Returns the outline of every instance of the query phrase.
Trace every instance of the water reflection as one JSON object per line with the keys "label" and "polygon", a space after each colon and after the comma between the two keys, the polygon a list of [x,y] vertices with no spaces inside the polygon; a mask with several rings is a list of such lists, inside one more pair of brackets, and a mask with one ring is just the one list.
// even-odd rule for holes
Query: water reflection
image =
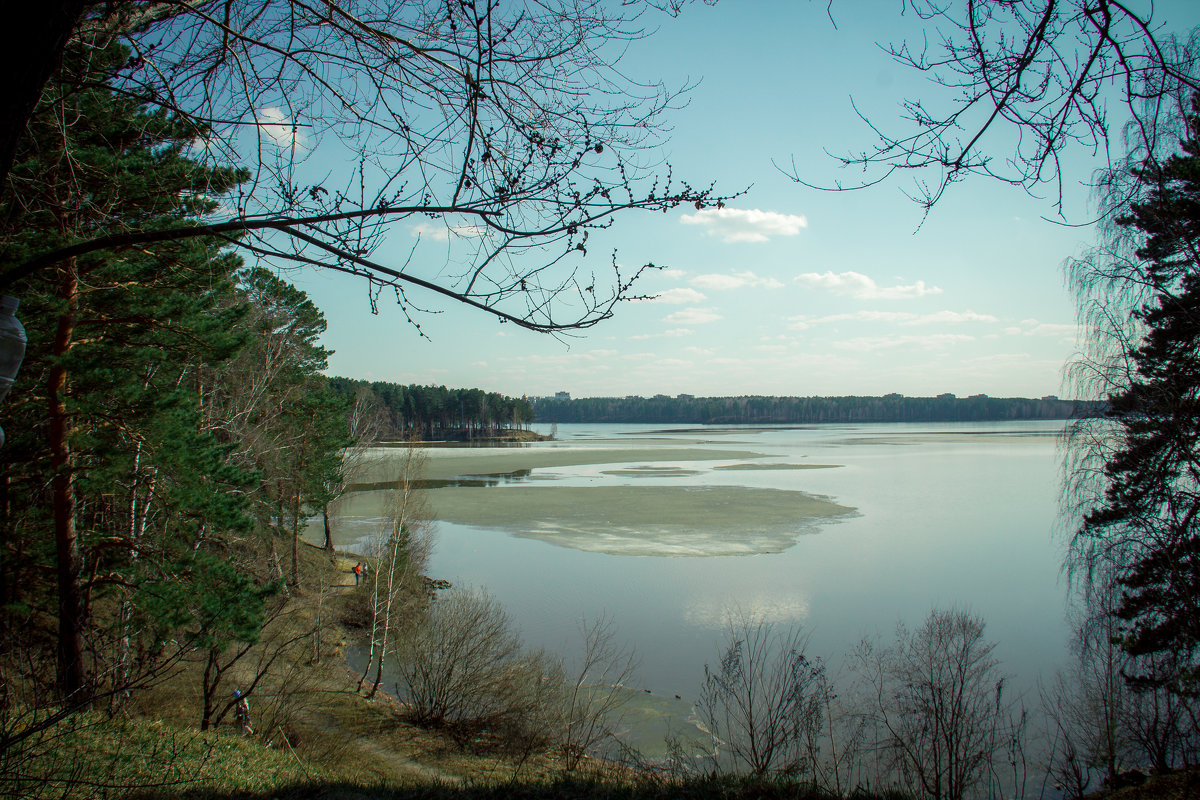
{"label": "water reflection", "polygon": [[[1018,688],[1034,697],[1039,676],[1048,677],[1066,653],[1059,547],[1051,535],[1057,519],[1058,464],[1054,441],[1058,423],[973,423],[669,430],[658,426],[559,426],[559,441],[516,450],[450,449],[431,451],[431,502],[452,509],[437,524],[439,539],[429,573],[457,584],[484,586],[497,597],[520,626],[527,644],[569,654],[578,620],[606,612],[641,656],[643,697],[657,703],[646,718],[670,716],[683,725],[707,663],[716,663],[726,611],[740,606],[781,623],[801,622],[811,634],[809,652],[835,666],[865,635],[892,631],[899,620],[917,626],[933,608],[965,607],[987,619],[987,637],[998,642],[996,655]],[[776,551],[725,557],[731,545],[759,538],[748,533],[774,505],[791,506],[801,493],[859,510],[833,525],[823,520]],[[704,558],[615,555],[620,549],[602,549],[635,532],[658,528],[675,507],[695,512],[678,528],[679,542]],[[384,491],[359,493],[335,525],[336,542],[352,542],[381,511]],[[579,546],[564,547],[564,528],[574,530]],[[724,440],[704,447],[700,435]]]}
{"label": "water reflection", "polygon": [[811,609],[809,596],[800,590],[782,594],[761,592],[738,598],[732,606],[727,598],[717,598],[704,594],[695,594],[684,601],[683,617],[688,624],[714,630],[726,628],[731,621],[744,617],[782,625],[799,624],[807,622]]}

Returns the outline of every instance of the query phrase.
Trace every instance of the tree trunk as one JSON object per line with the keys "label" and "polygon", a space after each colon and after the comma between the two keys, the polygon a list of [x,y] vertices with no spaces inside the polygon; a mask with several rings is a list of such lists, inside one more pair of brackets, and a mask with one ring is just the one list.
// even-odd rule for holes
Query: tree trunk
{"label": "tree trunk", "polygon": [[324,549],[331,557],[334,550],[332,540],[332,534],[328,503],[323,506]]}
{"label": "tree trunk", "polygon": [[221,671],[216,650],[210,648],[208,655],[202,680],[202,689],[203,693],[202,708],[201,730],[207,730],[211,727],[213,714],[215,710],[215,695],[221,679]]}
{"label": "tree trunk", "polygon": [[299,540],[299,529],[301,505],[299,487],[293,496],[292,538],[291,547],[291,573],[290,582],[293,587],[299,587],[300,583],[299,552],[298,544]]}
{"label": "tree trunk", "polygon": [[71,424],[66,405],[66,397],[69,391],[68,373],[60,361],[71,349],[78,307],[78,281],[75,265],[72,260],[65,265],[59,296],[67,301],[67,311],[59,318],[53,348],[56,363],[49,372],[48,385],[49,447],[53,471],[52,496],[57,562],[57,585],[59,597],[59,613],[57,681],[64,698],[81,700],[84,687],[83,638],[84,608],[81,587],[82,561],[77,538],[73,459],[70,449]]}

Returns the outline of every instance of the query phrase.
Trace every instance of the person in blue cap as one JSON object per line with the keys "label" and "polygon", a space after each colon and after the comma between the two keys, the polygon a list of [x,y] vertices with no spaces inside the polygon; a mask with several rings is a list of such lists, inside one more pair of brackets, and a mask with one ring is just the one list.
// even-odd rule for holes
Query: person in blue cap
{"label": "person in blue cap", "polygon": [[237,722],[246,735],[253,735],[253,730],[251,725],[248,701],[245,695],[238,689],[234,691],[235,705],[235,714]]}

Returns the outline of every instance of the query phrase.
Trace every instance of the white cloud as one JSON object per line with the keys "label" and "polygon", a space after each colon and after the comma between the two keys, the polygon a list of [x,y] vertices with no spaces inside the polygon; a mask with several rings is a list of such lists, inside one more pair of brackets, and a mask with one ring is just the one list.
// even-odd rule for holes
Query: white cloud
{"label": "white cloud", "polygon": [[690,335],[694,332],[691,329],[683,328],[670,329],[656,334],[644,334],[631,336],[630,340],[643,340],[657,338],[676,338]]}
{"label": "white cloud", "polygon": [[263,133],[277,146],[283,148],[303,148],[306,143],[305,138],[289,117],[280,108],[271,106],[258,109],[256,115],[259,130]]}
{"label": "white cloud", "polygon": [[436,241],[448,241],[452,236],[464,238],[477,238],[483,236],[486,232],[486,227],[471,225],[449,225],[421,222],[410,227],[411,236],[429,239]]}
{"label": "white cloud", "polygon": [[992,323],[999,322],[997,317],[987,314],[981,314],[972,311],[956,312],[948,310],[922,315],[915,321],[908,324],[956,324],[972,322]]}
{"label": "white cloud", "polygon": [[720,320],[722,316],[712,309],[702,308],[692,308],[680,310],[664,317],[664,321],[671,324],[686,325],[706,324]]}
{"label": "white cloud", "polygon": [[692,285],[707,289],[719,291],[735,289],[747,286],[774,289],[782,288],[783,284],[774,278],[766,277],[761,277],[750,271],[744,271],[731,274],[706,274],[697,276],[689,281]]}
{"label": "white cloud", "polygon": [[812,317],[800,316],[789,318],[789,327],[796,330],[806,329],[814,325],[848,321],[893,323],[898,325],[913,326],[940,324],[962,324],[975,322],[990,323],[999,322],[995,316],[968,311],[963,312],[943,311],[925,314],[918,314],[910,312],[902,312],[863,310],[857,312],[828,315],[821,317]]}
{"label": "white cloud", "polygon": [[646,298],[647,301],[654,302],[672,304],[679,304],[696,303],[704,301],[707,298],[704,294],[694,289],[683,287],[677,287],[658,292]]}
{"label": "white cloud", "polygon": [[593,349],[586,351],[574,351],[562,353],[520,355],[513,357],[504,357],[497,359],[507,364],[517,364],[523,368],[536,367],[547,367],[559,372],[566,370],[582,368],[590,373],[596,370],[609,368],[603,361],[619,355],[616,349]]}
{"label": "white cloud", "polygon": [[1024,319],[1016,326],[1011,326],[1005,329],[1005,333],[1011,335],[1060,337],[1066,341],[1072,341],[1076,338],[1078,331],[1078,326],[1074,324],[1043,323],[1035,319]]}
{"label": "white cloud", "polygon": [[743,281],[731,275],[713,274],[699,275],[691,280],[691,284],[707,289],[721,291],[738,288],[744,285]]}
{"label": "white cloud", "polygon": [[756,209],[717,208],[700,210],[695,214],[681,216],[682,224],[702,226],[710,235],[721,237],[724,242],[767,242],[771,236],[794,236],[807,226],[806,217]]}
{"label": "white cloud", "polygon": [[663,358],[651,365],[657,369],[662,369],[676,367],[690,367],[695,366],[691,360],[673,358]]}
{"label": "white cloud", "polygon": [[840,349],[862,352],[867,352],[900,347],[916,347],[924,349],[939,349],[974,340],[972,336],[960,334],[931,334],[929,335],[916,335],[861,337],[835,342],[833,346]]}
{"label": "white cloud", "polygon": [[657,274],[669,279],[678,280],[682,279],[688,273],[684,270],[675,268],[665,268],[658,271]]}
{"label": "white cloud", "polygon": [[861,299],[903,299],[919,297],[929,294],[940,294],[942,289],[935,286],[929,286],[923,281],[919,280],[913,284],[884,287],[879,286],[874,279],[860,273],[850,271],[839,273],[828,271],[824,273],[806,273],[796,276],[795,281],[809,288],[825,290]]}

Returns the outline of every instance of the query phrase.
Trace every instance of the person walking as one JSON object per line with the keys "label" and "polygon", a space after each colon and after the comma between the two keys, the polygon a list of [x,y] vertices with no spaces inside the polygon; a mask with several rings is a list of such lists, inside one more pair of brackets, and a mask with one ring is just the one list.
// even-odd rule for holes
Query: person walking
{"label": "person walking", "polygon": [[362,575],[363,571],[363,566],[361,562],[357,562],[352,569],[355,579],[355,586],[359,585],[360,579]]}
{"label": "person walking", "polygon": [[238,724],[245,735],[253,735],[254,732],[251,724],[249,707],[247,697],[239,690],[234,690],[235,706],[235,717]]}

